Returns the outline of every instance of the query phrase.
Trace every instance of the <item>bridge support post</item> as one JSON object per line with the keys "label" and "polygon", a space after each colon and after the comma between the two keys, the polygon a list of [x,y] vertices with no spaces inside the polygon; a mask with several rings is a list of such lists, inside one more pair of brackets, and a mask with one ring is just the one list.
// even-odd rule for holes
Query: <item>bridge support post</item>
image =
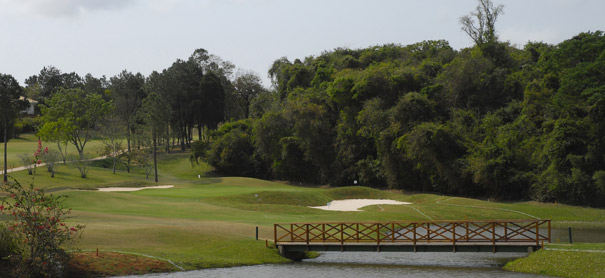
{"label": "bridge support post", "polygon": [[306,256],[305,252],[299,251],[288,251],[284,246],[280,245],[279,247],[278,245],[278,252],[282,257],[295,261],[300,261],[306,257]]}

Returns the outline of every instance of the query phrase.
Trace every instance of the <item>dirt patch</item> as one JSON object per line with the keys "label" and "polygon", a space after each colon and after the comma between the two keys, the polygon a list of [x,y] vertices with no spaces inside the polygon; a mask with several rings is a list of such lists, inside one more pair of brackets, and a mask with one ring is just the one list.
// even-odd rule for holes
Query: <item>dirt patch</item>
{"label": "dirt patch", "polygon": [[97,252],[79,252],[72,254],[72,258],[70,262],[68,277],[90,277],[115,276],[134,275],[150,273],[169,272],[177,270],[168,262],[140,256],[110,252],[99,252],[97,257]]}

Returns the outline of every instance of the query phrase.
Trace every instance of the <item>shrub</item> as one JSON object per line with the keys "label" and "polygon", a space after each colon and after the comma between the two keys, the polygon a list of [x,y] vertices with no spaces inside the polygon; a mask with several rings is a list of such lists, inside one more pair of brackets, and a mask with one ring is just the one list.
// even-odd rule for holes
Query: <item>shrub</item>
{"label": "shrub", "polygon": [[20,252],[18,241],[13,233],[6,224],[2,223],[4,224],[0,224],[0,261],[5,261],[9,259],[12,255],[19,254]]}
{"label": "shrub", "polygon": [[[42,190],[35,189],[33,183],[25,187],[15,180],[11,182],[5,182],[1,184],[0,189],[10,196],[2,200],[0,207],[0,213],[5,213],[14,219],[9,224],[8,228],[23,246],[21,257],[17,264],[11,263],[13,268],[12,274],[18,277],[61,277],[70,256],[61,248],[62,245],[78,238],[84,226],[79,225],[69,226],[64,222],[72,210],[61,207],[62,197],[46,193]],[[7,251],[14,253],[15,249],[13,245],[7,244]]]}

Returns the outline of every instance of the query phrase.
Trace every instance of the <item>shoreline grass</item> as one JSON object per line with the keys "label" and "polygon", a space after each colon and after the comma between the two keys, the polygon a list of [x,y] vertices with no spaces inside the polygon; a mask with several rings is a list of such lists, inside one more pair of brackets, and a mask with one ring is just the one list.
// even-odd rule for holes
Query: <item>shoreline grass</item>
{"label": "shoreline grass", "polygon": [[532,253],[530,256],[507,263],[504,267],[505,270],[543,275],[562,277],[594,278],[605,277],[605,243],[597,243],[593,244],[583,243],[576,243],[572,244],[549,244],[542,250]]}

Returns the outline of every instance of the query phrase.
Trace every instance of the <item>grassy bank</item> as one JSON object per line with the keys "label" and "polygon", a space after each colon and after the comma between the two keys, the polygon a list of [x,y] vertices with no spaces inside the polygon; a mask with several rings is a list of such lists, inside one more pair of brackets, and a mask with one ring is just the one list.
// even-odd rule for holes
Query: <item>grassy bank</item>
{"label": "grassy bank", "polygon": [[[189,269],[286,262],[271,248],[266,248],[264,239],[273,239],[273,223],[317,221],[453,220],[458,219],[521,219],[532,218],[553,219],[553,226],[592,227],[605,228],[605,210],[599,209],[530,202],[500,203],[474,199],[424,194],[404,194],[359,187],[332,188],[300,187],[256,179],[235,177],[196,177],[210,170],[207,165],[191,165],[188,153],[174,153],[161,156],[159,185],[175,185],[170,189],[152,189],[133,192],[101,192],[87,190],[102,187],[156,185],[150,179],[146,179],[142,169],[136,169],[130,173],[119,171],[115,176],[103,162],[94,163],[86,179],[80,178],[77,170],[63,165],[52,179],[45,171],[39,171],[34,180],[37,187],[45,188],[67,196],[65,206],[73,208],[72,222],[87,225],[83,237],[75,247],[84,250],[100,250],[104,252],[126,252],[155,257],[161,261],[171,261],[176,265],[174,269]],[[328,201],[348,198],[385,198],[409,202],[413,205],[379,205],[367,207],[361,212],[336,212],[313,209],[306,206],[325,205]],[[32,178],[24,171],[10,174],[24,184]],[[255,229],[258,225],[261,240],[255,241]]]}
{"label": "grassy bank", "polygon": [[605,243],[600,244],[553,244],[546,246],[545,250],[538,251],[527,257],[516,260],[507,264],[504,268],[511,271],[530,273],[543,275],[565,277],[575,277],[590,278],[605,277]]}

